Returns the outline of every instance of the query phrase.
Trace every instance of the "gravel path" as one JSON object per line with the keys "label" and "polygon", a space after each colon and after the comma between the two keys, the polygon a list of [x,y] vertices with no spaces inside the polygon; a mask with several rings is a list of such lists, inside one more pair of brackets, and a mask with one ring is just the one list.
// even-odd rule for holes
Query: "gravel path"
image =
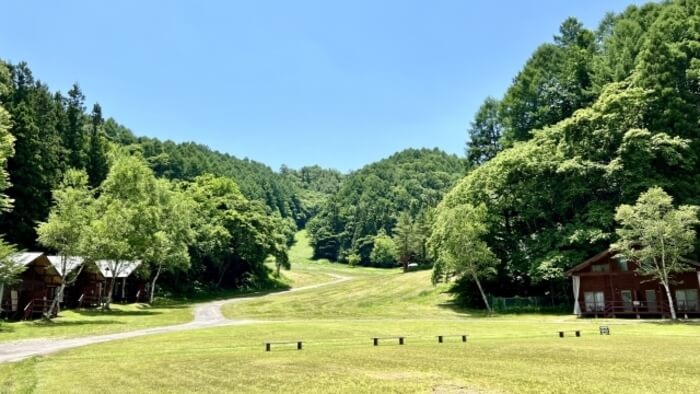
{"label": "gravel path", "polygon": [[72,348],[105,342],[143,336],[188,330],[223,326],[251,324],[257,322],[253,320],[231,320],[224,317],[220,308],[225,304],[243,302],[247,300],[269,297],[273,297],[294,292],[312,289],[339,283],[352,279],[351,277],[330,274],[335,280],[274,293],[270,293],[262,296],[253,296],[214,301],[197,305],[194,311],[194,320],[184,324],[150,328],[126,332],[64,339],[36,339],[5,343],[0,344],[0,363],[19,361],[34,356],[44,355]]}

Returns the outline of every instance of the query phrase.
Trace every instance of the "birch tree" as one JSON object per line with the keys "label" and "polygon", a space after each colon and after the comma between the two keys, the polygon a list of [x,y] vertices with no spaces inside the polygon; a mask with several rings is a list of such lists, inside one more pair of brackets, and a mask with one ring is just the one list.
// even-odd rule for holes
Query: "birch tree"
{"label": "birch tree", "polygon": [[155,235],[158,231],[159,209],[155,191],[157,187],[156,179],[152,171],[141,157],[118,150],[113,156],[109,173],[99,189],[100,194],[95,203],[95,217],[91,221],[86,235],[84,248],[88,257],[95,260],[106,260],[108,268],[112,276],[107,285],[107,294],[103,309],[109,309],[111,302],[118,274],[123,269],[126,262],[145,259],[149,250],[156,242]]}
{"label": "birch tree", "polygon": [[83,268],[83,261],[78,261],[78,267],[74,263],[76,257],[84,254],[83,246],[85,245],[84,238],[87,233],[90,222],[94,216],[94,199],[92,190],[88,186],[88,175],[83,171],[68,169],[60,186],[53,193],[54,204],[49,214],[48,220],[39,224],[37,230],[39,243],[56,251],[60,259],[58,269],[61,279],[61,283],[46,316],[48,319],[57,312],[66,287],[72,285],[80,274]]}
{"label": "birch tree", "polygon": [[190,265],[190,258],[188,247],[194,240],[193,222],[192,213],[195,207],[194,201],[182,192],[175,189],[171,183],[166,180],[159,179],[156,184],[156,200],[158,209],[155,224],[157,230],[153,236],[153,241],[147,251],[145,259],[152,266],[152,274],[149,295],[149,302],[153,303],[155,295],[156,284],[162,272],[167,271],[186,270]]}
{"label": "birch tree", "polygon": [[491,314],[491,308],[481,282],[481,278],[494,274],[498,259],[481,238],[488,233],[488,227],[486,223],[487,211],[484,205],[476,206],[465,204],[451,208],[439,206],[432,233],[429,242],[430,250],[437,262],[434,269],[439,271],[439,275],[447,277],[454,275],[470,278],[475,282],[481,295],[487,311]]}
{"label": "birch tree", "polygon": [[670,288],[674,274],[689,271],[693,269],[683,257],[693,252],[696,239],[695,227],[700,223],[698,218],[699,206],[683,205],[677,208],[673,206],[673,198],[660,187],[652,187],[640,195],[635,205],[622,205],[617,208],[615,218],[619,225],[616,231],[619,239],[611,248],[620,255],[637,263],[637,273],[658,280],[664,287],[673,321],[677,317]]}

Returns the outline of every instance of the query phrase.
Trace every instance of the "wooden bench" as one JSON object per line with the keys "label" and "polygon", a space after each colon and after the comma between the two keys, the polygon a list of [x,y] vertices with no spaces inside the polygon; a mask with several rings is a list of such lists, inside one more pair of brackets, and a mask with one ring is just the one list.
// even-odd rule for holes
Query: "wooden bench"
{"label": "wooden bench", "polygon": [[405,337],[403,336],[394,336],[392,337],[374,337],[372,338],[374,347],[375,346],[379,346],[379,340],[382,339],[398,339],[399,346],[400,345],[404,345],[405,343]]}
{"label": "wooden bench", "polygon": [[566,332],[574,333],[576,337],[580,337],[581,335],[581,334],[580,330],[560,330],[559,332],[558,330],[559,336],[560,338],[564,338]]}
{"label": "wooden bench", "polygon": [[600,326],[599,329],[600,335],[610,335],[610,331],[609,326]]}
{"label": "wooden bench", "polygon": [[267,352],[271,351],[271,346],[274,344],[278,345],[291,344],[296,344],[296,349],[298,350],[302,350],[303,346],[303,341],[270,341],[268,342],[264,342],[265,348]]}
{"label": "wooden bench", "polygon": [[467,342],[468,335],[464,334],[459,334],[455,335],[437,335],[438,343],[443,343],[444,338],[449,337],[461,337],[462,342]]}

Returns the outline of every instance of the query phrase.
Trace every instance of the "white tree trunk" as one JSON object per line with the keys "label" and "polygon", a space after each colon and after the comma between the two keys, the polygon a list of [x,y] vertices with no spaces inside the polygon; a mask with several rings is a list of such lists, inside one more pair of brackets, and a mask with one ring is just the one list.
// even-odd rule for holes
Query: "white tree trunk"
{"label": "white tree trunk", "polygon": [[474,280],[475,280],[484,302],[488,313],[492,313],[492,311],[486,295],[476,274],[472,274]]}
{"label": "white tree trunk", "polygon": [[669,285],[668,284],[664,282],[663,285],[664,288],[668,299],[669,305],[669,309],[671,314],[671,318],[672,320],[676,320],[677,318],[675,308],[673,302],[672,296]]}
{"label": "white tree trunk", "polygon": [[58,312],[59,303],[63,296],[64,290],[65,292],[66,283],[65,279],[63,279],[58,291],[54,297],[54,298],[48,311],[46,316],[45,317],[50,320],[53,315],[54,317],[54,312]]}
{"label": "white tree trunk", "polygon": [[154,300],[156,283],[158,279],[162,269],[162,264],[160,264],[152,281],[151,286],[149,298],[149,303],[152,304]]}

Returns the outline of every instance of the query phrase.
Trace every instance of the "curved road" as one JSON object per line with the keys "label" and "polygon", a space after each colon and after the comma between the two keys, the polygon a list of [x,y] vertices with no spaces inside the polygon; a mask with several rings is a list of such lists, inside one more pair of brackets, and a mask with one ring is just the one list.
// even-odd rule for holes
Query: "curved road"
{"label": "curved road", "polygon": [[198,305],[195,309],[193,321],[183,324],[151,328],[119,333],[60,339],[38,339],[4,343],[0,344],[0,363],[19,361],[30,357],[44,355],[67,349],[111,341],[143,336],[195,329],[208,328],[221,326],[250,324],[257,322],[253,320],[234,320],[226,319],[221,312],[221,307],[225,304],[235,303],[253,299],[272,297],[299,291],[313,289],[346,281],[352,279],[351,277],[329,274],[336,279],[332,281],[306,286],[260,296],[253,296],[214,301]]}

